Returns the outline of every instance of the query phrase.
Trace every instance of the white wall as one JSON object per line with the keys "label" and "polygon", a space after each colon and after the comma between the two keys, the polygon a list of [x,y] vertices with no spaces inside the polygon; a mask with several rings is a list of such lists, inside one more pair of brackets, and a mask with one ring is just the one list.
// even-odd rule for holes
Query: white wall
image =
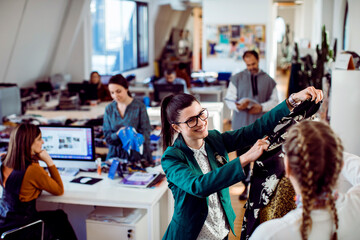
{"label": "white wall", "polygon": [[0,43],[0,82],[11,83],[17,83],[21,87],[25,87],[32,86],[36,79],[40,78],[48,74],[57,40],[68,2],[68,0],[59,0],[55,1],[41,0],[19,0],[15,1],[0,1],[0,30],[1,34]]}
{"label": "white wall", "polygon": [[337,38],[337,51],[338,53],[341,49],[342,51],[343,41],[343,29],[345,10],[346,0],[334,0],[333,15],[333,30],[332,35],[333,39]]}
{"label": "white wall", "polygon": [[220,1],[216,0],[205,0],[203,3],[203,42],[202,44],[203,48],[202,53],[203,65],[203,69],[207,71],[224,71],[237,72],[244,69],[245,65],[243,62],[226,59],[215,59],[207,58],[206,53],[206,25],[212,24],[216,25],[221,24],[266,24],[266,60],[260,60],[260,67],[265,71],[269,72],[271,64],[270,62],[272,51],[272,38],[273,34],[271,29],[275,18],[272,14],[273,9],[272,4],[272,0],[254,0],[250,1],[246,0],[224,0]]}
{"label": "white wall", "polygon": [[349,35],[348,44],[348,48],[350,48],[346,50],[354,51],[360,54],[360,33],[359,29],[360,17],[359,10],[360,12],[360,1],[358,0],[348,0],[349,7],[348,10],[349,10],[348,15],[349,19],[348,26],[349,31],[351,31]]}
{"label": "white wall", "polygon": [[[36,81],[50,75],[58,73],[70,73],[73,81],[81,81],[88,78],[91,71],[91,26],[88,12],[90,0],[58,0],[54,1],[42,0],[2,0],[0,3],[0,31],[2,36],[0,40],[0,83],[16,83],[21,87],[34,87]],[[154,71],[153,61],[154,59],[154,24],[158,6],[155,0],[142,0],[149,3],[149,66],[123,73],[124,75],[135,74],[138,80],[142,80],[147,77],[153,75]]]}
{"label": "white wall", "polygon": [[[348,43],[347,41],[348,50],[357,52],[359,55],[360,51],[360,32],[356,29],[359,29],[360,16],[358,13],[360,10],[360,1],[356,0],[348,0],[348,28],[350,29]],[[346,0],[334,0],[333,9],[333,32],[332,37],[338,39],[337,46],[337,51],[340,52],[343,48],[343,29]]]}

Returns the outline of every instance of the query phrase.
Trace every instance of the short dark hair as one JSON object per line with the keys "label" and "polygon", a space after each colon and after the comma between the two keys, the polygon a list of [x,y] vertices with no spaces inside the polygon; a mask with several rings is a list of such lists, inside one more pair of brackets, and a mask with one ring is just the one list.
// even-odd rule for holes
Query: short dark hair
{"label": "short dark hair", "polygon": [[165,74],[169,75],[172,74],[176,74],[176,70],[175,67],[171,66],[169,66],[165,68],[164,73]]}
{"label": "short dark hair", "polygon": [[127,80],[124,78],[122,74],[119,74],[112,76],[109,81],[108,84],[108,85],[111,84],[115,84],[120,85],[125,88],[128,92],[128,94],[131,98],[131,95],[128,89],[129,88]]}
{"label": "short dark hair", "polygon": [[94,71],[90,73],[90,80],[93,74],[97,74],[101,79],[101,75],[97,72],[99,71]]}
{"label": "short dark hair", "polygon": [[258,51],[252,50],[247,50],[249,51],[245,51],[243,55],[243,58],[244,60],[247,56],[252,55],[258,60],[259,60],[259,56],[257,52]]}

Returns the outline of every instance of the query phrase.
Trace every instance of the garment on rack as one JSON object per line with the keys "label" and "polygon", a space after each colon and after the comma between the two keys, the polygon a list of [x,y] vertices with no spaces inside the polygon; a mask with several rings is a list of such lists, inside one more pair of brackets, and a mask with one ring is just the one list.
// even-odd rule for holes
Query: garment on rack
{"label": "garment on rack", "polygon": [[[296,207],[294,200],[295,194],[294,190],[285,179],[285,171],[283,159],[284,155],[282,151],[282,144],[284,143],[287,136],[287,132],[292,125],[303,120],[313,117],[320,107],[320,103],[316,104],[314,101],[306,100],[298,106],[287,116],[283,117],[270,135],[268,139],[270,143],[268,150],[264,152],[260,158],[255,162],[250,180],[250,189],[249,196],[244,208],[246,208],[243,221],[241,236],[241,240],[245,240],[249,238],[258,225],[264,221],[269,220],[273,217],[282,217],[288,212]],[[278,209],[264,209],[270,202]],[[277,211],[277,214],[265,213],[266,210]],[[278,196],[283,199],[272,200],[274,196]],[[281,187],[279,187],[279,183],[281,183]],[[281,191],[281,193],[277,193],[277,191]]]}

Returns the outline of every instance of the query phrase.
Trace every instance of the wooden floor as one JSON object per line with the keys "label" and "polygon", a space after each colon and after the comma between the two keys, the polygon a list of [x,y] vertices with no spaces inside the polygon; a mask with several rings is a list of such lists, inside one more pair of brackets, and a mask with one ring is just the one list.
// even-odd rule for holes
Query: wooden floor
{"label": "wooden floor", "polygon": [[[231,199],[232,206],[236,215],[236,218],[234,224],[234,228],[236,237],[230,232],[229,236],[229,240],[238,240],[240,237],[242,225],[243,217],[245,211],[244,206],[246,202],[245,200],[241,201],[239,199],[239,195],[244,191],[244,186],[241,182],[234,185],[229,188]],[[275,79],[279,95],[279,101],[284,101],[287,96],[287,92],[289,77],[289,72],[285,73],[281,71],[277,71]],[[224,131],[231,130],[231,122],[225,120],[224,125]],[[229,159],[234,159],[237,153],[233,152],[229,154]]]}

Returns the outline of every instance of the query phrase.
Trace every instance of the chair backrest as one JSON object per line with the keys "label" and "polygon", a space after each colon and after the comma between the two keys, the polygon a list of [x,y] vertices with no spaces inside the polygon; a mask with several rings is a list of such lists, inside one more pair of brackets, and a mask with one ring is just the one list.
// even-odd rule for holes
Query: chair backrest
{"label": "chair backrest", "polygon": [[8,240],[23,239],[39,239],[43,240],[44,234],[44,224],[43,220],[38,220],[23,226],[12,229],[2,233],[0,239]]}

